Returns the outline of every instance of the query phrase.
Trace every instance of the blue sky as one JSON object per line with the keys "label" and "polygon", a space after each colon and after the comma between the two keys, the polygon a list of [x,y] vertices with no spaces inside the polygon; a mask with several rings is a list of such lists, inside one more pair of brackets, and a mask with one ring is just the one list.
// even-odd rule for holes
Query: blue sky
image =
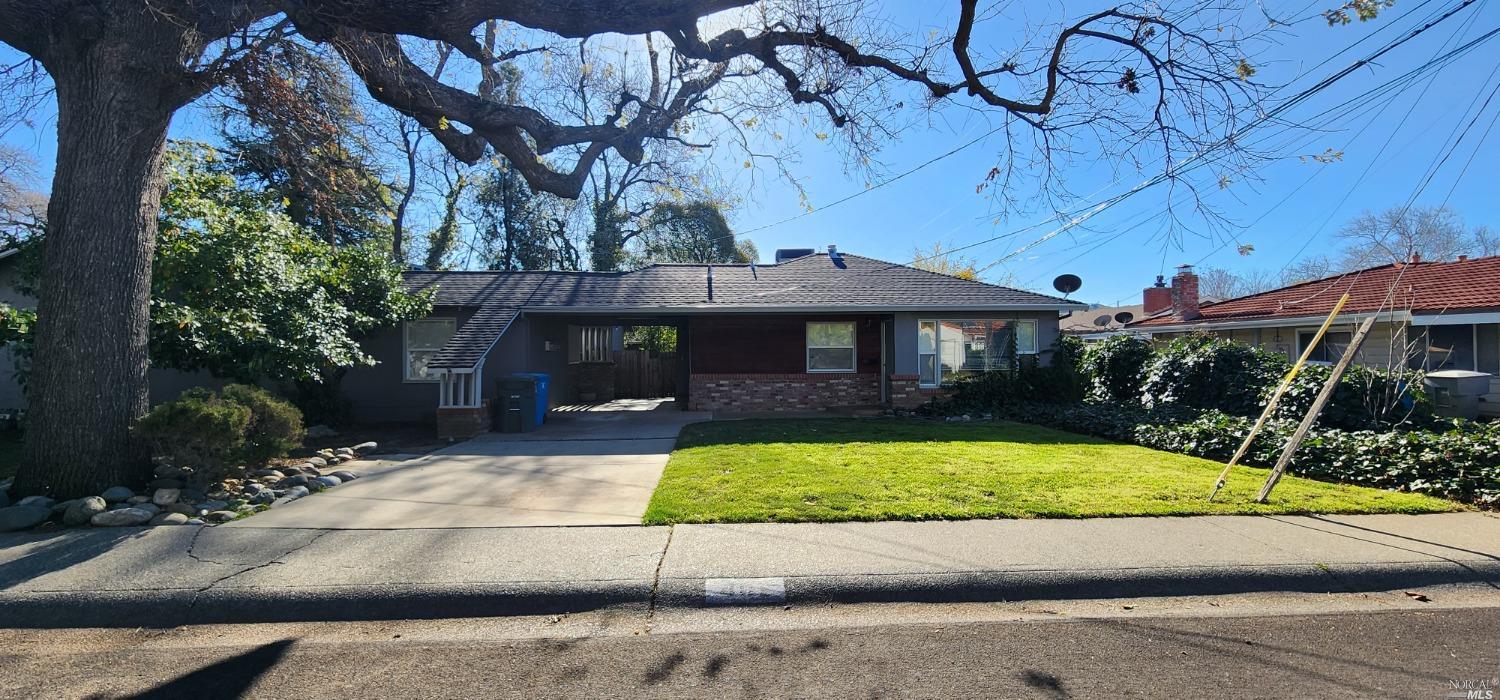
{"label": "blue sky", "polygon": [[[1500,111],[1500,96],[1485,104],[1500,75],[1500,37],[1424,78],[1378,100],[1330,129],[1315,133],[1269,127],[1262,134],[1278,156],[1222,190],[1208,177],[1206,199],[1236,225],[1230,238],[1191,218],[1180,236],[1164,236],[1166,188],[1147,189],[1088,222],[986,271],[993,280],[1009,274],[1022,286],[1049,290],[1052,277],[1067,272],[1084,278],[1076,298],[1106,304],[1135,302],[1142,287],[1181,262],[1239,270],[1279,270],[1297,255],[1333,252],[1339,225],[1364,210],[1399,206],[1409,199],[1459,131],[1474,123],[1416,200],[1416,204],[1448,204],[1469,223],[1499,226],[1495,162],[1500,162],[1500,134],[1487,131]],[[726,150],[717,158],[746,198],[731,219],[736,231],[747,231],[767,259],[775,248],[838,245],[843,250],[899,262],[910,261],[916,246],[963,246],[994,237],[1002,239],[964,251],[986,267],[1052,229],[1041,212],[1023,212],[997,221],[995,201],[974,189],[998,160],[1004,144],[996,135],[891,184],[781,224],[804,211],[797,189],[765,172],[757,172],[753,182],[736,172],[742,157]],[[1375,21],[1331,28],[1315,14],[1335,1],[1268,0],[1269,11],[1281,17],[1308,18],[1279,33],[1278,43],[1248,57],[1258,70],[1256,80],[1273,85],[1286,83],[1358,40],[1364,43],[1276,93],[1290,95],[1399,35],[1419,17],[1428,17],[1460,1],[1400,1]],[[1441,25],[1351,75],[1287,114],[1289,122],[1304,120],[1500,26],[1500,3],[1478,2]],[[876,182],[906,171],[979,136],[996,124],[964,104],[923,115],[882,148]],[[799,155],[793,165],[814,207],[865,190],[866,178],[851,174],[841,153],[812,135],[819,127],[786,135],[788,147]],[[1089,203],[1128,189],[1149,175],[1126,170],[1116,181],[1114,164],[1079,157],[1061,173]],[[55,126],[49,114],[40,114],[34,128],[13,129],[3,140],[35,152],[50,171]],[[887,1],[882,9],[893,25],[920,31],[953,26],[951,16],[922,16],[926,4]],[[1049,22],[1080,16],[1093,5],[1072,2],[1044,9],[1025,4],[1026,16]],[[206,132],[206,117],[188,109],[173,122],[174,136],[195,136]],[[997,49],[1014,42],[1016,29],[996,23],[975,36]],[[1324,164],[1296,157],[1331,150],[1344,152],[1340,161]],[[0,45],[0,60],[13,61],[17,54]],[[1241,243],[1255,247],[1249,256],[1236,253]]]}

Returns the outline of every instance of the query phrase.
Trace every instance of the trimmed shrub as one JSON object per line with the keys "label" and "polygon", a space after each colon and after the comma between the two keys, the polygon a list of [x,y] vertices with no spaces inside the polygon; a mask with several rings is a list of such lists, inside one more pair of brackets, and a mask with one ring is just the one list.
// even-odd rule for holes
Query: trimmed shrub
{"label": "trimmed shrub", "polygon": [[191,467],[198,478],[206,483],[237,476],[245,464],[259,465],[271,458],[283,455],[300,444],[304,433],[300,412],[289,403],[259,388],[245,385],[229,385],[219,394],[204,388],[188,389],[177,400],[159,404],[135,424],[135,434],[150,446],[155,459],[174,466]]}
{"label": "trimmed shrub", "polygon": [[305,433],[301,413],[295,406],[258,387],[240,384],[225,386],[221,393],[224,400],[240,404],[251,411],[251,420],[245,431],[245,440],[239,456],[246,463],[260,464],[272,458],[281,456],[301,445]]}
{"label": "trimmed shrub", "polygon": [[252,420],[252,410],[239,403],[222,399],[205,389],[193,389],[186,392],[177,400],[158,405],[135,423],[135,434],[150,446],[154,456],[168,464],[191,467],[209,479],[223,478],[232,463],[236,461],[245,444],[245,433]]}
{"label": "trimmed shrub", "polygon": [[961,377],[955,384],[952,396],[940,412],[995,411],[1013,403],[1076,403],[1084,398],[1084,383],[1077,370],[1082,341],[1064,336],[1053,344],[1051,363],[1042,366],[1036,356],[1023,357],[1014,371],[998,370]]}
{"label": "trimmed shrub", "polygon": [[1157,352],[1146,366],[1141,392],[1142,403],[1148,407],[1172,405],[1200,409],[1214,409],[1237,415],[1257,415],[1263,408],[1262,396],[1266,388],[1282,378],[1289,367],[1287,360],[1280,355],[1228,340],[1202,335],[1190,335],[1173,339],[1166,347]]}
{"label": "trimmed shrub", "polygon": [[1093,400],[1136,403],[1140,401],[1142,383],[1144,379],[1146,364],[1152,359],[1154,352],[1150,341],[1137,336],[1119,335],[1107,338],[1084,349],[1079,360],[1079,368],[1087,387],[1088,396]]}

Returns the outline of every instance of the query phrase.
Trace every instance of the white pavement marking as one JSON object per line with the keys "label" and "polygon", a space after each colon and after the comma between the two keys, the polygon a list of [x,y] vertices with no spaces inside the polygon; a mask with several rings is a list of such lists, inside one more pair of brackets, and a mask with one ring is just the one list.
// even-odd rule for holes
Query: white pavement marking
{"label": "white pavement marking", "polygon": [[783,603],[786,598],[784,577],[768,577],[766,578],[705,578],[704,587],[705,604],[710,605],[762,605]]}

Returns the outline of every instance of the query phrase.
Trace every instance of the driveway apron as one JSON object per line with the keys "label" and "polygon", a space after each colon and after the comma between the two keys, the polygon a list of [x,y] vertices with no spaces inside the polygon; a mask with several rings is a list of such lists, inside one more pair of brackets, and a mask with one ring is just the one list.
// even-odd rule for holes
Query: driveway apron
{"label": "driveway apron", "polygon": [[265,528],[392,529],[638,524],[683,425],[710,419],[710,414],[672,410],[669,403],[658,410],[578,410],[551,413],[543,426],[531,433],[488,433],[429,454],[395,462],[358,462],[346,465],[356,472],[369,465],[360,479],[230,524],[234,527]]}

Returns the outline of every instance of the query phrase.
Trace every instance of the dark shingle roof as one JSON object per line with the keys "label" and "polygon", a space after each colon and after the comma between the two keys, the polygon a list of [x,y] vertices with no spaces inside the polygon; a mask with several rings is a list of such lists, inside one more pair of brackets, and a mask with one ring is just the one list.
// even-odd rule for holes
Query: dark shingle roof
{"label": "dark shingle roof", "polygon": [[476,365],[521,310],[573,309],[700,310],[816,309],[975,308],[1056,308],[1082,305],[1061,298],[938,274],[860,256],[815,254],[773,265],[663,264],[623,273],[556,272],[442,272],[414,271],[406,273],[406,285],[413,290],[436,288],[435,305],[474,308],[476,313],[434,357],[430,367],[462,370]]}

